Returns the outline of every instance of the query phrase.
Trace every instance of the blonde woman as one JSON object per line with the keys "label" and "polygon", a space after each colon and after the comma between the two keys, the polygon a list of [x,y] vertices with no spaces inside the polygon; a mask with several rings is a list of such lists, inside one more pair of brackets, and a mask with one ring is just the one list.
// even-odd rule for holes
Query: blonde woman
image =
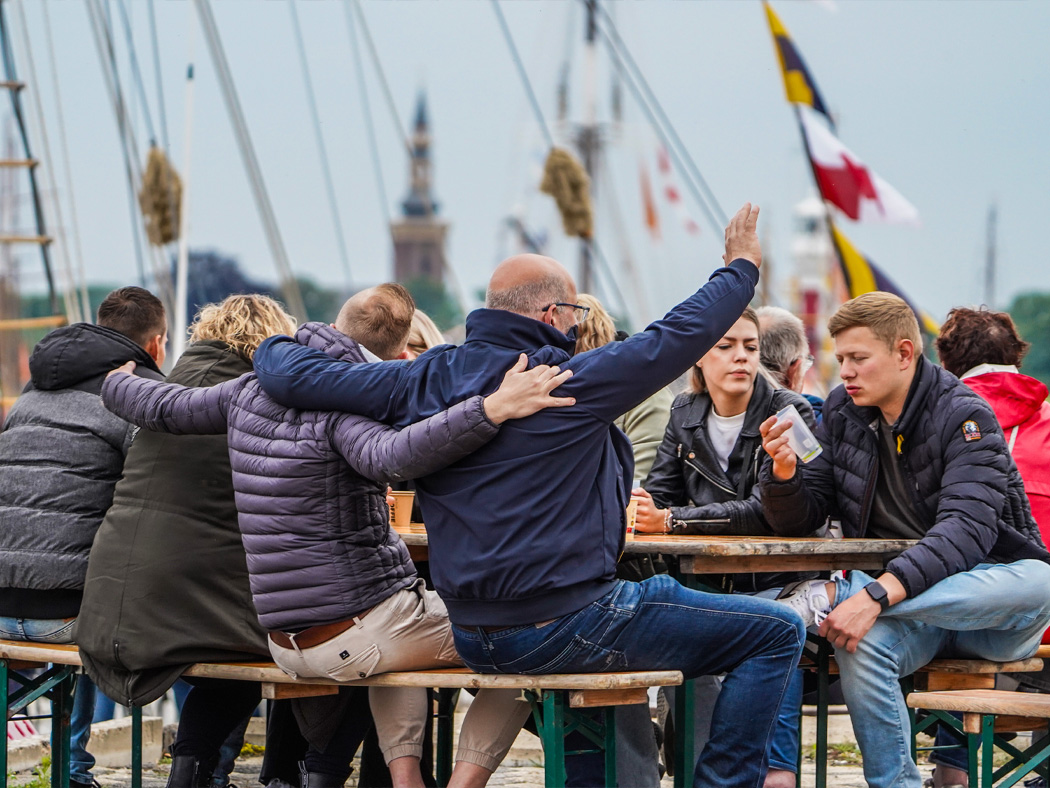
{"label": "blonde woman", "polygon": [[413,315],[407,345],[408,359],[414,359],[430,348],[447,343],[437,326],[429,316],[423,311],[416,309]]}
{"label": "blonde woman", "polygon": [[[122,480],[117,483],[112,504],[96,536],[91,552],[77,637],[86,670],[105,694],[124,704],[144,706],[162,696],[190,663],[230,660],[270,660],[265,631],[260,627],[251,599],[245,555],[238,527],[226,435],[176,436],[141,430],[129,450]],[[201,309],[192,326],[190,344],[167,379],[191,387],[210,387],[252,371],[253,353],[267,336],[295,333],[296,322],[275,300],[261,295],[236,295]],[[187,782],[173,767],[172,784],[194,785],[209,780],[224,738],[259,704],[259,684],[197,679],[184,704],[172,756],[191,755],[196,771]]]}

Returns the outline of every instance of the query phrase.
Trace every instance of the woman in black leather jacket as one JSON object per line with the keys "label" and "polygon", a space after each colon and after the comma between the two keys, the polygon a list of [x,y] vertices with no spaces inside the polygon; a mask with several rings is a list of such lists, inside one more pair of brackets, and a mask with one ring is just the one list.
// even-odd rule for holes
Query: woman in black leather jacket
{"label": "woman in black leather jacket", "polygon": [[[812,430],[815,425],[811,406],[796,392],[776,387],[760,368],[758,318],[749,307],[717,344],[694,365],[692,376],[692,392],[678,396],[672,406],[670,421],[643,490],[633,491],[640,498],[635,530],[648,533],[773,536],[763,516],[757,483],[759,466],[765,457],[758,425],[782,408],[793,403]],[[801,698],[801,672],[785,699],[773,739],[766,788],[784,788],[794,785],[797,766],[799,705]],[[706,579],[709,584],[720,585],[724,590],[775,596],[778,589],[798,576],[782,574],[738,574]]]}

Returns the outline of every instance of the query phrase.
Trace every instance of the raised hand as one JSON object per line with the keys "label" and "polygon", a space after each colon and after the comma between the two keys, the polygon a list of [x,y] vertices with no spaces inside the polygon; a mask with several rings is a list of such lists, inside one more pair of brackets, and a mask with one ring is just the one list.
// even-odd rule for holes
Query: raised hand
{"label": "raised hand", "polygon": [[506,374],[498,390],[484,399],[484,408],[487,416],[494,423],[499,424],[509,419],[522,418],[549,407],[564,407],[574,405],[576,401],[574,397],[553,397],[550,393],[573,375],[571,370],[561,371],[558,366],[539,365],[526,372],[528,357],[522,353],[517,362]]}
{"label": "raised hand", "polygon": [[788,419],[777,424],[777,416],[771,416],[760,425],[760,431],[763,447],[773,460],[773,476],[782,481],[787,481],[794,477],[797,464],[797,456],[788,444],[788,440],[785,434],[792,422]]}
{"label": "raised hand", "polygon": [[725,252],[723,256],[723,262],[727,265],[735,259],[743,258],[752,262],[760,269],[762,262],[762,252],[757,233],[757,222],[759,214],[759,206],[745,203],[731,219],[725,231]]}

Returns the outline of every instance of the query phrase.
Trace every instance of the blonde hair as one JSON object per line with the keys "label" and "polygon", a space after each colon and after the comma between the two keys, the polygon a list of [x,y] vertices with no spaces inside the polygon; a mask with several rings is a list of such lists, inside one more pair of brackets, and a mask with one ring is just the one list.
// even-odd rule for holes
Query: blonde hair
{"label": "blonde hair", "polygon": [[[701,368],[698,365],[694,364],[690,378],[691,388],[695,393],[702,394],[706,392],[706,386]],[[752,322],[756,328],[756,332],[760,334],[760,323],[756,312],[752,307],[747,306],[734,324],[741,319],[746,319]],[[759,374],[763,373],[760,365]],[[769,379],[768,372],[764,376]]]}
{"label": "blonde hair", "polygon": [[191,327],[191,343],[207,340],[217,340],[225,343],[242,356],[251,361],[257,348],[268,337],[279,334],[293,334],[298,326],[295,318],[285,312],[281,304],[267,296],[258,294],[230,295],[219,304],[208,304],[200,308]]}
{"label": "blonde hair", "polygon": [[445,344],[445,339],[432,319],[422,310],[416,309],[412,317],[407,343],[407,349],[417,354],[421,354],[427,350],[438,345]]}
{"label": "blonde hair", "polygon": [[875,291],[858,296],[844,303],[829,320],[828,329],[832,338],[843,331],[856,327],[866,327],[892,351],[899,340],[906,339],[913,343],[916,355],[922,355],[923,343],[917,319],[910,305],[900,297],[889,292]]}
{"label": "blonde hair", "polygon": [[581,353],[601,347],[613,341],[617,335],[614,321],[597,298],[589,294],[580,293],[575,301],[582,306],[589,307],[590,311],[584,321],[578,324],[577,331],[576,354]]}

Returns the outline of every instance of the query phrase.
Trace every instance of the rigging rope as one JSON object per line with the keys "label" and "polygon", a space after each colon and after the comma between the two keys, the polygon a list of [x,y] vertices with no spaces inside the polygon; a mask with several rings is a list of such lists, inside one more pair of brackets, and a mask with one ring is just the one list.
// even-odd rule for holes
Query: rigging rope
{"label": "rigging rope", "polygon": [[[61,206],[55,181],[49,142],[40,97],[39,86],[23,2],[14,4],[19,17],[28,81],[33,90],[27,99],[27,103],[32,106],[39,131],[43,164],[55,211],[55,229],[60,239],[64,240]],[[58,267],[60,275],[64,283],[63,299],[67,316],[70,322],[79,322],[83,320],[72,271],[72,267],[66,245],[61,242],[61,263]],[[36,194],[36,182],[33,178],[34,203],[39,202],[38,209],[43,212],[43,204]],[[29,152],[28,146],[26,152],[28,158]]]}
{"label": "rigging rope", "polygon": [[209,0],[193,0],[210,53],[216,73],[256,204],[281,281],[283,292],[288,310],[299,319],[304,321],[308,319],[298,283],[294,276],[269,198],[228,64],[221,42]]}
{"label": "rigging rope", "polygon": [[545,137],[548,147],[553,149],[555,145],[554,139],[544,117],[542,110],[523,64],[498,0],[490,0],[494,10],[503,35],[539,126]]}
{"label": "rigging rope", "polygon": [[124,30],[133,80],[138,89],[142,104],[151,145],[156,145],[157,135],[156,135],[145,87],[135,48],[128,11],[124,0],[118,0],[118,5]]}
{"label": "rigging rope", "polygon": [[148,7],[155,75],[160,127],[162,138],[163,147],[166,153],[169,149],[169,140],[165,105],[162,81],[162,74],[154,4],[154,0],[149,0]]}
{"label": "rigging rope", "polygon": [[55,105],[66,192],[68,196],[74,249],[76,261],[76,276],[78,280],[82,319],[89,321],[93,320],[87,288],[83,253],[77,213],[75,195],[71,173],[70,160],[59,80],[49,12],[47,1],[40,4],[44,16],[46,39]]}
{"label": "rigging rope", "polygon": [[327,152],[322,131],[320,119],[299,18],[296,6],[297,0],[289,0],[289,8],[291,13],[293,30],[297,48],[317,145],[329,204],[338,247],[346,278],[347,288],[352,287],[353,280],[350,263]]}
{"label": "rigging rope", "polygon": [[411,142],[400,119],[389,85],[387,81],[373,40],[363,10],[357,0],[350,0],[357,14],[361,29],[372,60],[374,68],[380,81],[389,111],[400,138],[410,159],[413,154]]}
{"label": "rigging rope", "polygon": [[353,10],[351,6],[353,0],[345,0],[343,4],[354,61],[358,91],[362,106],[369,143],[370,150],[381,210],[385,224],[389,228],[391,224],[391,214],[384,182],[374,123],[357,36]]}
{"label": "rigging rope", "polygon": [[[599,26],[599,31],[606,42],[615,64],[670,154],[674,157],[686,176],[686,181],[712,226],[715,233],[720,233],[728,222],[728,218],[679,136],[641,70],[631,55],[608,12],[598,4],[599,13],[604,20],[604,26]],[[705,192],[706,199],[700,195],[697,185]],[[662,128],[656,116],[661,120],[666,129]],[[695,184],[689,176],[695,178]]]}

